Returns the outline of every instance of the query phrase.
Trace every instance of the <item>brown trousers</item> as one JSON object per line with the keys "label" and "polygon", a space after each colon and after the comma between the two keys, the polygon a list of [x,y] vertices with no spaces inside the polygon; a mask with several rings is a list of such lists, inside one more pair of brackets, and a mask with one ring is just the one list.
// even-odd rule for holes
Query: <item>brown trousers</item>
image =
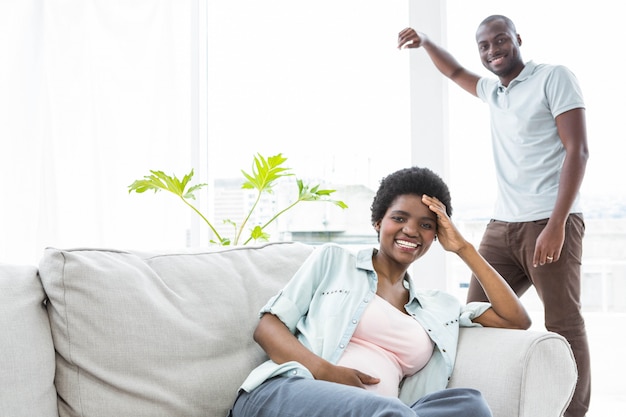
{"label": "brown trousers", "polygon": [[[560,259],[556,262],[534,267],[532,262],[536,239],[547,223],[547,219],[528,222],[506,222],[491,220],[487,226],[479,248],[481,254],[505,279],[518,296],[522,296],[533,284],[543,304],[546,328],[565,337],[570,344],[578,367],[578,381],[573,398],[565,414],[566,417],[584,417],[589,407],[591,382],[589,349],[584,320],[582,316],[580,299],[581,293],[581,272],[582,244],[585,228],[584,220],[581,214],[571,214],[566,222],[565,239]],[[472,276],[468,293],[467,301],[488,301],[477,279]]]}

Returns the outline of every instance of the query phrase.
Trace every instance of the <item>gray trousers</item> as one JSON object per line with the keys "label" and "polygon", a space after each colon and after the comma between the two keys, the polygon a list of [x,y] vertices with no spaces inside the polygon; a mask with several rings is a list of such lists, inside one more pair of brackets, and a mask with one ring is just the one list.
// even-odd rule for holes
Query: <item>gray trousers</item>
{"label": "gray trousers", "polygon": [[267,381],[251,392],[242,392],[237,399],[228,417],[393,417],[456,417],[492,417],[491,411],[480,393],[472,389],[452,388],[439,391],[425,396],[409,407],[396,398],[380,396],[360,388],[324,381],[298,377],[277,377]]}

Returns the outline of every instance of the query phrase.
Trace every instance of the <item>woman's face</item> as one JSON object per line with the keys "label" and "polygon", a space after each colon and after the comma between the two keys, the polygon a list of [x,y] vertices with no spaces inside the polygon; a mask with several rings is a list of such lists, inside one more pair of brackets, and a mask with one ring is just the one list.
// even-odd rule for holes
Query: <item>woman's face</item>
{"label": "woman's face", "polygon": [[379,253],[395,262],[408,266],[427,252],[436,236],[437,226],[437,217],[422,201],[421,196],[407,194],[398,196],[392,203],[381,220],[374,227],[379,233],[380,246]]}

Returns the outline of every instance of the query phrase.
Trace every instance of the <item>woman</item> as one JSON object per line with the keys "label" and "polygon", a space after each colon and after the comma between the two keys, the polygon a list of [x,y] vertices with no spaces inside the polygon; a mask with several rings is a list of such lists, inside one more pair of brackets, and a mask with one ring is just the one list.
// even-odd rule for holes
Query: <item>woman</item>
{"label": "woman", "polygon": [[[444,389],[454,366],[459,326],[483,326],[527,329],[531,321],[519,300],[502,278],[461,235],[450,220],[451,208],[448,188],[439,176],[426,168],[412,167],[391,174],[382,180],[371,208],[372,224],[378,235],[379,248],[361,250],[356,254],[337,245],[328,244],[316,249],[285,287],[262,308],[260,320],[253,337],[271,359],[255,369],[244,382],[231,412],[231,417],[321,416],[410,416],[429,417],[442,416],[486,417],[492,414],[479,392],[471,389]],[[427,252],[433,241],[438,239],[445,250],[458,254],[478,278],[489,298],[490,303],[472,303],[463,307],[456,298],[443,292],[418,290],[407,272],[409,266]]]}

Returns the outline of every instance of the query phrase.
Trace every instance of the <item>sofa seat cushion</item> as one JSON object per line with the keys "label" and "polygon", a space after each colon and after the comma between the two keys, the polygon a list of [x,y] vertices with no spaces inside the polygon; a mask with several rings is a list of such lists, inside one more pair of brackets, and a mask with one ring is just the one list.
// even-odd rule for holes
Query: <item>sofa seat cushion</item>
{"label": "sofa seat cushion", "polygon": [[46,249],[39,267],[42,282],[49,298],[48,313],[57,354],[55,382],[59,397],[59,416],[134,416],[215,416],[224,417],[236,394],[237,389],[250,370],[264,360],[264,354],[251,338],[260,307],[285,284],[313,249],[308,245],[293,243],[274,243],[264,245],[162,253],[147,253],[86,249],[66,250]]}
{"label": "sofa seat cushion", "polygon": [[44,304],[45,295],[35,267],[14,265],[0,264],[0,344],[2,348],[0,356],[0,416],[15,417],[58,417],[56,392],[54,387],[55,357],[48,318]]}

